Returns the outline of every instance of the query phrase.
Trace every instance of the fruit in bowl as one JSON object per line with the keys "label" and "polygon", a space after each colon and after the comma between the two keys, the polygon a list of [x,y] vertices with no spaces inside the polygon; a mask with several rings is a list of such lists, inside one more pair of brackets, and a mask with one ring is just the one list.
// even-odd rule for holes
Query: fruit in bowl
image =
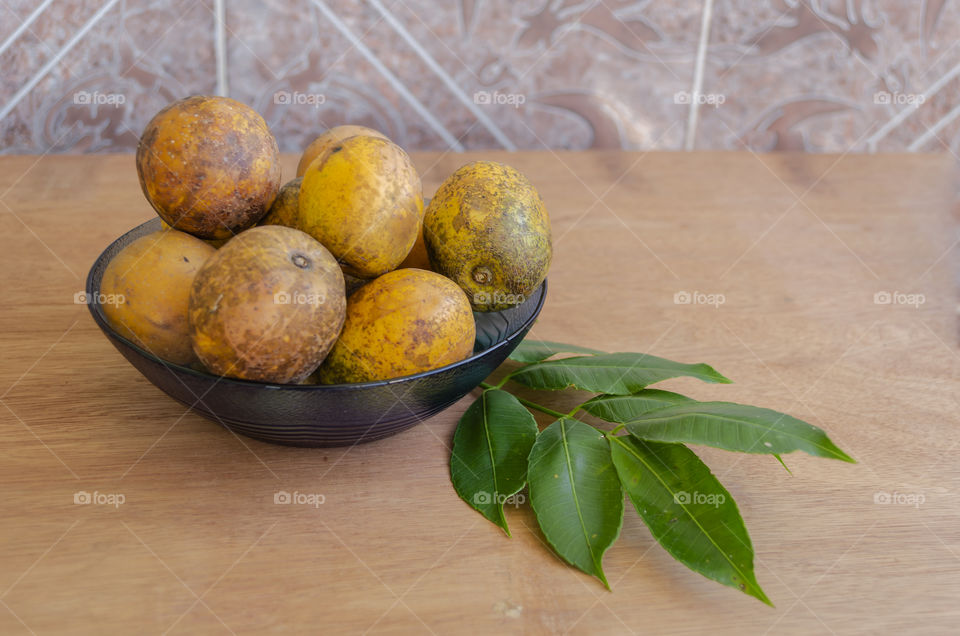
{"label": "fruit in bowl", "polygon": [[[281,186],[275,142],[258,114],[240,103],[216,97],[191,97],[168,106],[148,123],[137,153],[137,169],[142,189],[161,220],[144,224],[113,242],[91,269],[87,291],[94,297],[109,289],[120,301],[114,306],[90,305],[95,320],[126,358],[166,393],[241,433],[274,442],[313,446],[367,441],[392,434],[452,404],[492,372],[526,333],[543,304],[550,253],[547,213],[533,186],[511,167],[490,163],[470,173],[469,183],[496,196],[484,205],[460,186],[443,186],[433,225],[424,221],[421,181],[407,153],[381,133],[360,126],[340,126],[323,134],[301,156],[302,174]],[[478,303],[478,288],[454,266],[458,259],[473,264],[491,245],[473,231],[503,241],[482,263],[495,275],[488,283],[523,292]],[[483,223],[461,227],[450,211],[460,198]],[[455,240],[431,240],[431,230]],[[529,248],[527,264],[506,261],[520,260]],[[406,384],[400,400],[394,386]],[[394,410],[402,400],[406,413]],[[461,184],[463,169],[453,176]]]}
{"label": "fruit in bowl", "polygon": [[464,289],[476,311],[499,311],[519,302],[537,288],[546,276],[552,256],[549,220],[545,206],[537,191],[523,174],[509,166],[492,161],[477,161],[461,167],[442,184],[432,199],[425,215],[423,232],[427,251],[434,270],[452,279]]}
{"label": "fruit in bowl", "polygon": [[271,382],[300,382],[314,371],[337,340],[344,322],[346,302],[342,272],[335,259],[321,244],[299,230],[282,226],[263,226],[245,231],[232,239],[205,263],[197,274],[190,291],[189,308],[189,330],[194,351],[207,369],[219,375]]}
{"label": "fruit in bowl", "polygon": [[188,364],[197,360],[191,342],[187,308],[192,285],[197,274],[216,249],[199,239],[183,232],[161,230],[143,236],[129,244],[111,260],[103,274],[99,291],[117,301],[104,304],[104,313],[117,331],[159,357],[177,364]]}
{"label": "fruit in bowl", "polygon": [[278,146],[262,117],[248,106],[229,98],[194,96],[173,103],[160,111],[147,125],[138,145],[136,163],[142,189],[147,199],[164,221],[176,229],[188,232],[205,239],[225,239],[255,224],[268,210],[277,194],[281,176]]}
{"label": "fruit in bowl", "polygon": [[395,269],[407,256],[415,244],[423,218],[423,200],[420,179],[407,154],[398,146],[387,140],[365,135],[346,138],[327,153],[314,159],[307,168],[300,188],[298,226],[322,243],[343,263],[346,271],[359,278],[374,278]]}
{"label": "fruit in bowl", "polygon": [[295,174],[298,178],[303,176],[312,161],[319,156],[327,154],[338,144],[347,138],[358,136],[369,136],[389,140],[384,134],[374,129],[357,125],[340,125],[327,130],[310,143],[303,152]]}
{"label": "fruit in bowl", "polygon": [[361,288],[349,299],[345,324],[337,342],[319,370],[320,381],[329,384],[383,380],[431,370],[462,360],[473,352],[475,337],[475,325],[469,302],[462,289],[450,280],[433,272],[416,269],[398,269],[381,276]]}

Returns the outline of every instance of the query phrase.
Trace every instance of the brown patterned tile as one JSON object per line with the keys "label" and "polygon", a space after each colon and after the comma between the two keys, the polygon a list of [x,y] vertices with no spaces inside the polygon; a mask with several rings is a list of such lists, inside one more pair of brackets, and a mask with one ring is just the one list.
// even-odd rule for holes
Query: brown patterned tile
{"label": "brown patterned tile", "polygon": [[[768,0],[758,13],[754,2],[719,0],[711,37],[710,54],[705,75],[704,92],[723,95],[724,103],[716,108],[702,108],[697,147],[749,148],[760,151],[787,150],[842,152],[849,150],[905,150],[925,127],[933,125],[944,112],[932,103],[948,96],[948,90],[912,112],[918,94],[960,60],[960,50],[937,52],[943,46],[938,32],[958,33],[956,12],[945,7],[932,19],[933,3],[901,3],[894,0],[821,2]],[[904,124],[882,135],[877,132],[903,109],[912,110]]]}
{"label": "brown patterned tile", "polygon": [[20,25],[26,19],[30,12],[28,7],[17,8],[15,3],[0,3],[0,42],[4,42]]}
{"label": "brown patterned tile", "polygon": [[[36,86],[0,124],[0,138],[5,149],[11,152],[79,152],[132,150],[147,120],[168,102],[191,93],[212,91],[215,72],[210,34],[213,26],[212,14],[203,4],[186,0],[153,0],[127,4],[118,2]],[[48,58],[44,56],[20,67],[23,74],[32,77]],[[1,104],[10,99],[12,91],[4,89]]]}
{"label": "brown patterned tile", "polygon": [[[320,11],[313,0],[231,0],[227,3],[229,94],[263,112],[284,150],[296,152],[326,127],[351,121],[379,128],[409,149],[447,150],[453,142],[465,148],[614,148],[681,149],[689,106],[682,101],[691,88],[703,0],[660,3],[631,0],[460,0],[442,4],[424,0],[371,0],[352,2],[323,1],[368,50],[373,62]],[[960,148],[960,116],[954,120],[960,78],[956,78],[916,109],[914,96],[954,72],[960,75],[960,0],[905,3],[898,0],[716,0],[702,91],[709,100],[699,109],[696,148],[815,151],[937,149]],[[191,93],[215,91],[214,26],[210,0],[121,0],[0,122],[0,152],[131,150],[145,121],[166,102]],[[0,110],[107,0],[56,0],[0,58]],[[41,0],[6,0],[0,4],[0,43],[28,15]],[[104,104],[74,103],[77,95],[93,95]],[[383,64],[396,79],[390,82],[376,65]]]}
{"label": "brown patterned tile", "polygon": [[[679,147],[686,110],[673,104],[673,94],[690,86],[696,29],[690,27],[699,21],[699,2],[674,2],[671,11],[653,11],[654,3],[609,2],[600,4],[534,2],[521,4],[489,3],[491,10],[475,13],[467,36],[458,40],[454,34],[445,35],[443,18],[428,10],[429,2],[409,3],[423,21],[411,27],[426,39],[428,27],[446,46],[437,50],[436,58],[464,69],[456,76],[459,83],[496,101],[516,96],[525,102],[519,106],[492,103],[485,108],[516,144],[524,148],[645,147]],[[453,59],[446,47],[457,53]]]}
{"label": "brown patterned tile", "polygon": [[[673,94],[689,87],[700,3],[682,2],[672,11],[647,14],[637,3],[610,2],[583,9],[582,4],[534,2],[461,2],[441,10],[425,0],[410,0],[383,4],[409,37],[405,39],[372,5],[335,6],[339,16],[372,52],[450,135],[469,148],[495,148],[511,143],[521,148],[648,147],[679,147],[686,110],[673,103]],[[231,88],[239,98],[251,101],[265,112],[284,149],[295,150],[309,141],[318,127],[351,121],[379,127],[408,148],[445,150],[449,145],[387,80],[314,8],[311,19],[291,22],[285,5],[273,2],[231,14]],[[275,91],[324,94],[324,104],[282,108],[272,103]],[[262,35],[263,20],[278,25],[269,38]],[[427,59],[423,60],[408,40],[418,43]]]}

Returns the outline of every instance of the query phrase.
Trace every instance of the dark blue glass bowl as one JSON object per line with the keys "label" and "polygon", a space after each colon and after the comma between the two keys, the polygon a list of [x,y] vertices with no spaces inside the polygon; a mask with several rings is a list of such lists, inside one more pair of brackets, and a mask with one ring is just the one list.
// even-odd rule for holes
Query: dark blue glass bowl
{"label": "dark blue glass bowl", "polygon": [[[198,413],[240,434],[263,441],[287,445],[317,447],[350,445],[380,439],[397,433],[446,409],[476,387],[501,364],[525,336],[541,310],[546,296],[545,281],[525,302],[502,312],[476,314],[477,337],[473,355],[459,362],[426,372],[385,381],[335,385],[280,385],[220,377],[159,359],[117,333],[106,321],[101,305],[91,302],[88,306],[95,321],[114,346],[136,369],[161,390]],[[98,299],[103,270],[115,254],[132,241],[146,234],[160,229],[160,219],[154,219],[135,228],[114,241],[98,258],[89,272],[86,286],[87,298]]]}

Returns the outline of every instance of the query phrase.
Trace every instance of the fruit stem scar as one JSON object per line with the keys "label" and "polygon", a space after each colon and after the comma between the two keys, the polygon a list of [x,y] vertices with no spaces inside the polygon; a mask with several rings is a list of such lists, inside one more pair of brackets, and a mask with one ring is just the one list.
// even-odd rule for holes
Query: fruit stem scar
{"label": "fruit stem scar", "polygon": [[472,274],[474,281],[480,284],[488,284],[492,282],[493,276],[489,268],[482,266],[478,266],[473,269]]}
{"label": "fruit stem scar", "polygon": [[303,269],[308,269],[310,265],[310,260],[303,255],[298,253],[291,256],[291,262],[297,267]]}

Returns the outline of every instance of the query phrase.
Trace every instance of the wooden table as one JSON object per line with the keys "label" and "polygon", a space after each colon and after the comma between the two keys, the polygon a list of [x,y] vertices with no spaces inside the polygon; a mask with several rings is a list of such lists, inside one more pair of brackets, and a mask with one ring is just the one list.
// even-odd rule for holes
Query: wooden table
{"label": "wooden table", "polygon": [[[457,166],[478,156],[508,161],[527,173],[540,189],[552,214],[555,245],[549,298],[533,336],[615,350],[645,351],[689,362],[707,361],[737,382],[729,387],[679,379],[666,385],[699,398],[739,401],[787,411],[822,427],[859,465],[789,454],[790,476],[771,458],[698,449],[738,501],[756,547],[757,574],[776,609],[685,570],[656,545],[638,517],[629,510],[621,536],[604,561],[613,592],[565,565],[545,549],[529,509],[509,509],[510,540],[456,497],[448,478],[449,446],[455,422],[470,400],[394,438],[353,448],[293,449],[242,439],[184,409],[140,377],[101,335],[83,305],[73,304],[91,262],[114,237],[151,216],[130,157],[0,157],[0,236],[4,300],[0,314],[0,468],[0,633],[397,633],[630,633],[666,634],[957,633],[960,589],[960,352],[958,348],[953,162],[946,156],[826,156],[726,154],[524,153],[416,154],[428,194]],[[273,504],[278,490],[325,495],[320,506]],[[122,505],[75,505],[77,491],[124,496]],[[721,306],[674,303],[679,292],[724,295]],[[882,491],[914,504],[874,503]],[[284,157],[285,175],[291,175],[297,157]],[[577,397],[549,396],[561,408]],[[923,294],[924,303],[912,306],[906,294]]]}

